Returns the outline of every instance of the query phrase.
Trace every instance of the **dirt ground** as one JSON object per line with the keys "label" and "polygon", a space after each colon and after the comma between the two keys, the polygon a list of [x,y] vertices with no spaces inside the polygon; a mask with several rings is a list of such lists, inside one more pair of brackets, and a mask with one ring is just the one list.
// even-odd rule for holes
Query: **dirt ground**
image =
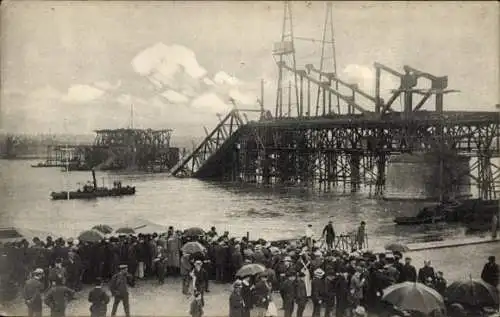
{"label": "dirt ground", "polygon": [[[159,285],[155,280],[139,281],[135,287],[129,289],[130,295],[130,308],[132,316],[189,316],[189,308],[192,298],[182,294],[181,280],[178,278],[167,278],[165,284]],[[231,290],[231,284],[216,284],[211,281],[210,288],[210,292],[205,294],[205,299],[204,316],[214,317],[217,316],[228,316],[229,310],[229,297]],[[90,307],[87,297],[91,287],[88,287],[77,293],[74,300],[70,302],[66,312],[66,316],[90,316],[89,306]],[[1,310],[11,316],[27,316],[27,309],[22,300],[18,299],[8,305],[4,305]],[[273,293],[273,300],[279,309],[281,306],[281,298],[279,293]],[[313,304],[309,303],[303,316],[311,316]],[[117,316],[124,316],[123,307],[121,303],[118,309]],[[48,307],[44,306],[43,316],[51,316]],[[108,316],[110,316],[113,298],[108,306]],[[279,316],[283,316],[283,310],[278,311]]]}

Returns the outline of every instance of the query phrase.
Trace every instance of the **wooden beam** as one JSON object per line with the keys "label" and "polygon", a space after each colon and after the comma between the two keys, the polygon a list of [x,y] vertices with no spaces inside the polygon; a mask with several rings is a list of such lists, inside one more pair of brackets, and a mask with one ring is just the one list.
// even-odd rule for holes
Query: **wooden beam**
{"label": "wooden beam", "polygon": [[[365,92],[354,85],[346,82],[340,79],[336,76],[336,74],[324,72],[316,69],[315,70],[314,66],[309,64],[305,67],[309,66],[308,69],[309,70],[326,77],[333,81],[337,82],[345,87],[346,87],[366,98],[375,103],[376,103],[376,97],[374,97]],[[304,74],[305,76],[305,72],[304,70]]]}

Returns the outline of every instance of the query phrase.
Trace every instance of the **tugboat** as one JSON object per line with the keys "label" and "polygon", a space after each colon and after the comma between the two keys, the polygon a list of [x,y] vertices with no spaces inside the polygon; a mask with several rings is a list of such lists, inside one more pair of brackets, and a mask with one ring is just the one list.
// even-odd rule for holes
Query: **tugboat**
{"label": "tugboat", "polygon": [[100,197],[115,197],[133,195],[136,193],[135,186],[127,186],[123,187],[120,181],[115,181],[113,184],[113,188],[101,187],[102,188],[97,187],[97,183],[94,170],[92,170],[93,184],[91,185],[84,185],[82,189],[78,189],[77,191],[71,191],[68,193],[67,191],[59,192],[52,192],[50,195],[53,200],[81,199],[92,199]]}

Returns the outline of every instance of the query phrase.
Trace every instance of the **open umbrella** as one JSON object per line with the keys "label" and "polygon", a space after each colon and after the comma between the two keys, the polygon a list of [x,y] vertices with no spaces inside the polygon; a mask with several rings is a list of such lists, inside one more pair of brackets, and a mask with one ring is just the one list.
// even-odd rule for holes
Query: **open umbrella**
{"label": "open umbrella", "polygon": [[409,250],[409,248],[405,245],[398,243],[390,243],[385,246],[385,250],[393,252],[402,252],[400,253],[408,252]]}
{"label": "open umbrella", "polygon": [[180,249],[185,253],[192,254],[205,251],[205,247],[201,244],[198,242],[188,242]]}
{"label": "open umbrella", "polygon": [[414,282],[405,282],[389,286],[383,290],[383,295],[382,300],[390,303],[401,309],[411,311],[415,311],[427,314],[437,310],[444,310],[445,308],[444,301],[441,295],[433,289],[423,284]]}
{"label": "open umbrella", "polygon": [[78,238],[79,241],[90,242],[96,242],[100,241],[104,239],[104,235],[100,232],[96,230],[87,230],[82,232],[81,232]]}
{"label": "open umbrella", "polygon": [[496,290],[489,284],[481,280],[469,279],[470,280],[456,281],[448,286],[445,292],[445,298],[448,303],[456,303],[480,307],[497,307],[499,303],[499,299]]}
{"label": "open umbrella", "polygon": [[187,229],[184,231],[184,235],[189,237],[193,237],[201,235],[204,235],[204,230],[198,227],[194,227]]}
{"label": "open umbrella", "polygon": [[236,274],[236,277],[242,277],[254,275],[260,273],[265,272],[265,267],[259,264],[251,263],[253,264],[247,264],[240,268]]}
{"label": "open umbrella", "polygon": [[104,224],[100,224],[93,227],[91,228],[94,230],[96,230],[104,234],[109,234],[113,232],[113,229],[109,226]]}
{"label": "open umbrella", "polygon": [[135,232],[136,231],[132,228],[126,227],[122,227],[124,228],[120,228],[115,231],[115,233],[122,234],[134,234]]}

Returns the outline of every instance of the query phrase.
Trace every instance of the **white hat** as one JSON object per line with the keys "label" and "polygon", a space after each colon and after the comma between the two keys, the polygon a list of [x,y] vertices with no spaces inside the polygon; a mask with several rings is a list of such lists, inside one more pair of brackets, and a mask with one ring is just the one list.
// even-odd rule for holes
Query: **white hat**
{"label": "white hat", "polygon": [[290,261],[291,263],[292,260],[290,256],[285,256],[284,259],[284,261]]}
{"label": "white hat", "polygon": [[364,307],[362,306],[357,306],[355,310],[354,309],[354,313],[358,316],[366,316],[366,311]]}
{"label": "white hat", "polygon": [[319,268],[315,270],[314,273],[315,276],[320,278],[324,276],[325,272],[320,268]]}
{"label": "white hat", "polygon": [[34,270],[33,273],[34,274],[43,274],[44,272],[45,271],[41,268],[38,268]]}

